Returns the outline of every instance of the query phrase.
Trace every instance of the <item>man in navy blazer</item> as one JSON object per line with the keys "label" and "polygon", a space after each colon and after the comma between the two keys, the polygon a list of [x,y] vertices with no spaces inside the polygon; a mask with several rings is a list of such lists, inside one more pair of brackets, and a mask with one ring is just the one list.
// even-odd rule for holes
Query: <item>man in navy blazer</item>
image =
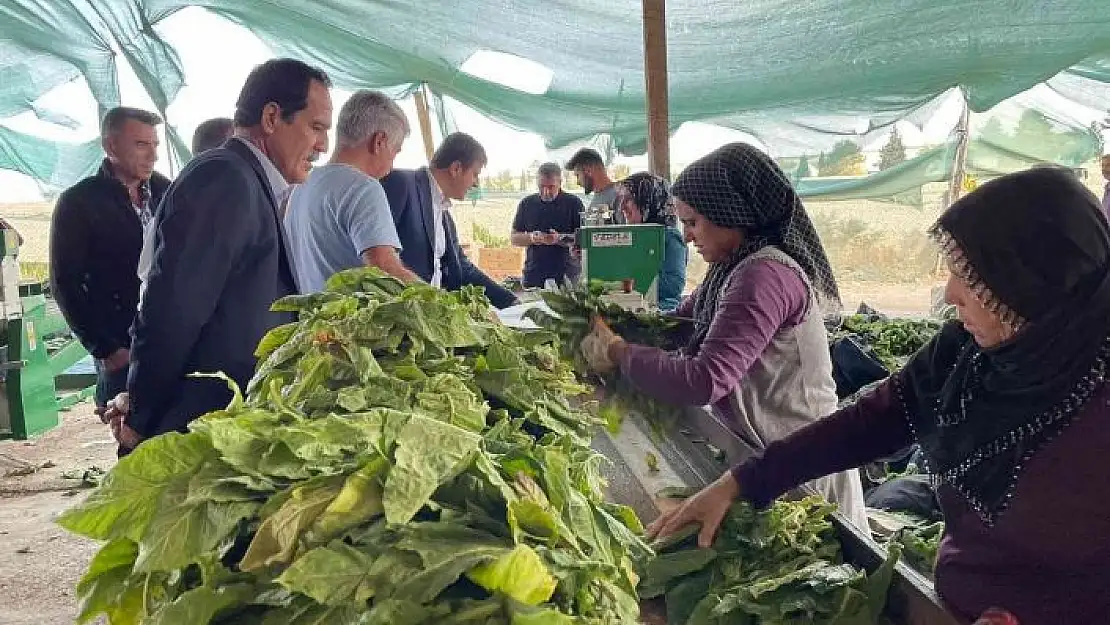
{"label": "man in navy blazer", "polygon": [[261,337],[273,327],[293,320],[291,315],[269,311],[275,299],[298,292],[278,214],[289,184],[303,182],[317,156],[326,150],[332,115],[328,76],[322,71],[292,59],[276,59],[255,68],[248,77],[236,104],[235,133],[222,147],[210,150],[192,160],[171,186],[157,212],[152,263],[142,305],[132,331],[131,364],[127,394],[109,415],[123,454],[147,437],[185,428],[195,417],[226,406],[231,397],[223,381],[189,376],[193,373],[224,372],[242,387],[248,383],[256,366],[254,351]]}
{"label": "man in navy blazer", "polygon": [[415,170],[394,170],[380,181],[386,193],[402,248],[401,257],[405,265],[430,284],[449,290],[457,290],[466,285],[482,286],[494,307],[503,308],[516,304],[517,298],[474,265],[460,248],[457,231],[449,210],[453,200],[462,200],[470,188],[476,185],[481,171],[487,161],[485,150],[473,137],[463,133],[453,133],[447,137],[434,154],[429,167]]}

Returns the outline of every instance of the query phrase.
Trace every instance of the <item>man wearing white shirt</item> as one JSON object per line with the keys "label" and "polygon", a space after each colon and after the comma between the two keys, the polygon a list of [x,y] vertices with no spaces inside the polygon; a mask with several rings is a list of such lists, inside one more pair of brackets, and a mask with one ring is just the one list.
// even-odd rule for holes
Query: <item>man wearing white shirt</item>
{"label": "man wearing white shirt", "polygon": [[424,280],[448,290],[457,290],[466,285],[482,286],[494,307],[503,308],[516,304],[516,297],[477,268],[462,251],[450,209],[453,201],[462,200],[470,188],[474,187],[487,160],[484,148],[472,137],[463,133],[453,133],[446,138],[434,154],[429,167],[416,170],[396,170],[380,180],[388,199],[402,249],[401,256],[404,264]]}
{"label": "man wearing white shirt", "polygon": [[451,199],[442,191],[437,183],[434,175],[430,175],[429,178],[434,215],[434,249],[433,260],[434,266],[431,280],[431,284],[438,287],[442,286],[442,258],[446,251],[446,232],[444,226],[444,216],[451,207]]}
{"label": "man wearing white shirt", "polygon": [[[197,126],[192,139],[192,151],[194,157],[212,149],[222,146],[234,133],[233,121],[229,118],[220,118],[208,119]],[[151,268],[154,251],[154,219],[144,226],[143,244],[138,263],[138,276],[140,281],[139,296],[139,307],[141,308],[147,280]],[[158,210],[156,205],[153,209]]]}

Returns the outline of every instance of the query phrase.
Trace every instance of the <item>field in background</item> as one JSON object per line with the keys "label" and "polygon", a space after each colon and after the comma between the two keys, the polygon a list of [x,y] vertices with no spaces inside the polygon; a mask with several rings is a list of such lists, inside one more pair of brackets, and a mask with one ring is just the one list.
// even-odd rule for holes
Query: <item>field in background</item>
{"label": "field in background", "polygon": [[[943,281],[934,274],[937,253],[924,232],[939,213],[939,202],[926,195],[926,208],[871,201],[808,202],[807,207],[824,242],[839,281],[846,308],[854,309],[861,300],[878,309],[898,314],[924,313],[929,309],[931,288]],[[457,203],[453,210],[461,238],[466,245],[477,246],[485,244],[505,245],[519,197],[498,197]],[[19,256],[26,277],[45,277],[47,266],[51,204],[0,204],[0,213],[13,224],[25,239]],[[507,254],[480,250],[476,254],[480,265],[489,264],[490,273],[510,273],[513,267],[505,267]],[[688,276],[688,288],[693,288],[705,273],[705,263],[695,254],[691,254]]]}
{"label": "field in background", "polygon": [[[925,232],[940,214],[939,201],[928,202],[924,208],[874,201],[808,202],[807,207],[825,245],[839,282],[845,307],[854,310],[861,301],[877,309],[897,314],[925,314],[930,308],[932,288],[943,283],[944,277],[935,274],[938,253]],[[518,199],[514,198],[493,198],[459,204],[452,209],[462,238],[470,242],[476,225],[483,240],[486,231],[495,236],[507,238]],[[696,253],[691,253],[687,284],[688,290],[697,285],[705,273],[706,265]]]}

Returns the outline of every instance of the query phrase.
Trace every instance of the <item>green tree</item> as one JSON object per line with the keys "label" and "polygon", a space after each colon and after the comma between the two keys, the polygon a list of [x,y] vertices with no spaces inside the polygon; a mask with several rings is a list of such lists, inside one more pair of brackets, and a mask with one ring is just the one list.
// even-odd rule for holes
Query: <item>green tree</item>
{"label": "green tree", "polygon": [[492,189],[496,191],[501,191],[505,192],[509,191],[513,191],[515,184],[515,178],[511,171],[506,169],[499,172],[492,180]]}
{"label": "green tree", "polygon": [[818,171],[817,176],[823,176],[827,175],[826,171],[829,165],[827,156],[824,151],[819,154],[817,165]]}
{"label": "green tree", "polygon": [[823,176],[856,176],[864,174],[864,156],[859,145],[851,140],[844,140],[835,144],[827,156],[827,167],[822,169],[820,173]]}
{"label": "green tree", "polygon": [[797,169],[801,159],[794,157],[779,157],[774,159],[774,160],[781,170],[791,176]]}
{"label": "green tree", "polygon": [[529,190],[529,183],[527,174],[527,170],[521,170],[519,181],[519,191],[524,192]]}
{"label": "green tree", "polygon": [[984,141],[993,145],[1005,145],[1009,140],[1010,135],[1004,131],[1001,123],[997,117],[991,117],[978,133],[979,140]]}
{"label": "green tree", "polygon": [[803,155],[799,160],[795,175],[796,180],[813,176],[808,160],[807,156]]}
{"label": "green tree", "polygon": [[892,130],[889,140],[880,151],[880,156],[879,169],[884,170],[906,161],[906,152],[904,144],[896,126]]}
{"label": "green tree", "polygon": [[1085,162],[1097,156],[1099,138],[1087,128],[1068,128],[1054,123],[1039,111],[1031,109],[1023,112],[1015,130],[1012,149],[1030,158],[1040,161],[1072,166]]}

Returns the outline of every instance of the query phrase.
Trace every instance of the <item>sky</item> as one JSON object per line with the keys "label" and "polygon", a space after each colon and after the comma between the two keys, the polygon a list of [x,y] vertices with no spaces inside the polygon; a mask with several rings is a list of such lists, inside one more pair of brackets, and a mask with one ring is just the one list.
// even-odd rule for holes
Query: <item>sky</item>
{"label": "sky", "polygon": [[[212,117],[231,115],[240,88],[251,68],[274,56],[265,44],[250,32],[199,7],[189,7],[162,21],[156,28],[177,51],[185,69],[185,84],[166,113],[188,143],[197,124]],[[506,169],[518,171],[536,161],[552,160],[565,161],[576,146],[548,153],[539,135],[517,131],[492,120],[457,102],[446,103],[458,129],[474,135],[486,148],[489,158],[487,171],[491,173]],[[81,142],[94,138],[98,131],[97,107],[83,78],[49,92],[38,101],[39,106],[65,114],[77,122],[77,129],[68,129],[40,121],[30,112],[0,122],[13,129],[60,141]],[[671,138],[671,162],[684,165],[725,143],[742,140],[759,144],[758,140],[742,132],[701,123],[686,123]],[[944,142],[960,114],[960,102],[954,97],[922,128],[899,121],[899,130],[907,147]],[[464,63],[464,70],[511,85],[535,76],[535,69],[492,54]],[[0,202],[36,201],[41,198],[36,182],[16,172],[0,171]],[[395,163],[398,168],[414,168],[426,163],[413,100],[409,98],[401,102],[414,130]],[[124,105],[154,108],[126,61],[117,54],[121,100]],[[647,169],[647,158],[643,156],[630,158],[618,157],[617,163],[627,164],[633,171]],[[336,114],[350,93],[334,88],[333,101]],[[169,162],[164,153],[157,168],[169,176]],[[882,145],[864,145],[865,150],[877,150]],[[226,42],[220,46],[210,46],[211,41]]]}

